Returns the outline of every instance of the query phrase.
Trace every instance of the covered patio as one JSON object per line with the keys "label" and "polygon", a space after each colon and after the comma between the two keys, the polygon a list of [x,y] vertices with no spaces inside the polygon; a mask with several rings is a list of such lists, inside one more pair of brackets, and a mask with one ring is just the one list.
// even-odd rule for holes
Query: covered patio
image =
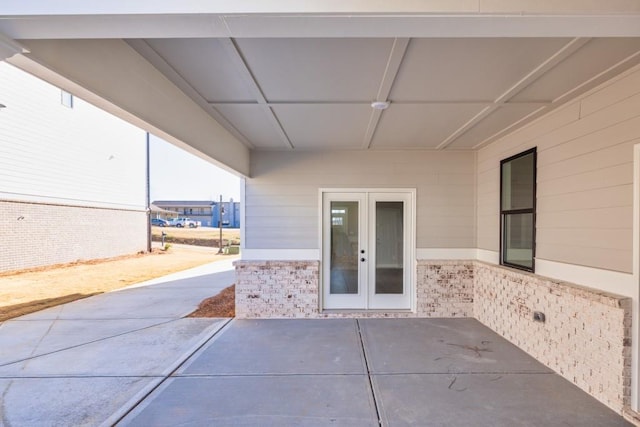
{"label": "covered patio", "polygon": [[[495,406],[475,401],[479,386],[504,404],[499,412],[512,417],[508,405],[523,381],[540,391],[525,398],[542,405],[555,396],[555,372],[618,414],[634,414],[640,403],[639,321],[640,271],[640,3],[626,0],[580,2],[524,0],[290,2],[286,0],[210,2],[201,0],[112,3],[95,6],[88,2],[6,1],[0,7],[0,58],[242,177],[242,260],[235,264],[237,319],[218,341],[232,346],[237,333],[291,334],[291,341],[270,340],[260,351],[279,345],[322,354],[321,342],[306,345],[304,328],[350,336],[326,351],[350,351],[328,375],[360,384],[362,419],[392,423],[411,413],[445,420],[446,411],[427,414],[416,397],[420,392],[432,399],[455,396],[459,403],[495,415]],[[265,370],[236,378],[241,388],[267,374],[289,388],[304,371]],[[171,403],[171,392],[207,373],[190,376],[172,379],[154,397],[181,416],[180,402]],[[521,353],[511,365],[512,343],[541,363],[530,372],[519,364],[533,362]],[[127,421],[145,420],[155,414],[153,399],[148,408],[128,415]],[[219,393],[212,383],[236,377],[214,374],[199,385]],[[398,401],[387,392],[401,376],[405,385]],[[273,318],[333,318],[325,322],[287,322]],[[225,352],[214,340],[207,351]],[[411,369],[393,371],[400,360]],[[563,397],[575,396],[562,382]],[[401,336],[408,341],[385,347]]]}
{"label": "covered patio", "polygon": [[205,297],[228,285],[233,279],[229,262],[220,262],[127,289],[93,297],[0,323],[0,380],[2,425],[28,426],[59,425],[94,426],[126,425],[137,426],[211,425],[222,426],[401,426],[418,425],[441,426],[623,426],[630,425],[619,415],[474,319],[282,319],[244,320],[183,318]]}

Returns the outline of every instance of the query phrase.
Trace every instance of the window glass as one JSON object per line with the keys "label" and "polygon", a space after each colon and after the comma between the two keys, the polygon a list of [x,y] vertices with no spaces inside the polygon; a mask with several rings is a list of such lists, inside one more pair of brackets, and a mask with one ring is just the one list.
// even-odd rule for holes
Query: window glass
{"label": "window glass", "polygon": [[378,201],[376,204],[376,259],[375,290],[376,294],[402,294],[404,290],[404,229],[403,225],[404,219],[404,206],[403,202],[386,202]]}
{"label": "window glass", "polygon": [[73,95],[65,91],[61,91],[61,104],[69,108],[73,108]]}
{"label": "window glass", "polygon": [[509,210],[533,208],[533,204],[534,196],[533,192],[534,188],[534,161],[533,163],[534,152],[502,164],[502,183],[503,193],[502,206],[503,210]]}
{"label": "window glass", "polygon": [[358,221],[359,216],[358,212],[359,208],[358,202],[346,201],[331,201],[331,237],[330,294],[358,294],[359,290],[358,285],[358,250],[359,246],[358,237],[359,226]]}
{"label": "window glass", "polygon": [[504,232],[504,244],[503,248],[504,256],[503,258],[506,263],[523,267],[529,269],[533,268],[533,213],[518,214],[506,215],[504,219],[505,223]]}
{"label": "window glass", "polygon": [[501,221],[502,225],[501,254],[501,264],[507,265],[527,270],[534,271],[535,244],[535,212],[536,170],[536,148],[504,160],[501,163]]}

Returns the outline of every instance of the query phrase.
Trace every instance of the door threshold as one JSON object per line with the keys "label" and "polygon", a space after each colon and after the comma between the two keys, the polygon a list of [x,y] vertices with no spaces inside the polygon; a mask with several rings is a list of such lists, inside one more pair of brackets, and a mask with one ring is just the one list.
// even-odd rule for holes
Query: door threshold
{"label": "door threshold", "polygon": [[415,313],[410,309],[323,309],[320,314],[386,314],[409,313]]}

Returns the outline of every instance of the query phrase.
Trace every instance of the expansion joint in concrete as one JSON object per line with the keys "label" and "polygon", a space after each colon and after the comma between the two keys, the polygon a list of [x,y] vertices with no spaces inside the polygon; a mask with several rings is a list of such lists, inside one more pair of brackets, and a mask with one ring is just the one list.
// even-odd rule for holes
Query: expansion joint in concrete
{"label": "expansion joint in concrete", "polygon": [[379,425],[382,426],[382,420],[379,408],[378,399],[376,395],[370,368],[365,347],[361,329],[359,319],[355,319],[358,335],[359,342],[361,349],[366,370],[369,384],[372,395],[372,398],[375,410]]}

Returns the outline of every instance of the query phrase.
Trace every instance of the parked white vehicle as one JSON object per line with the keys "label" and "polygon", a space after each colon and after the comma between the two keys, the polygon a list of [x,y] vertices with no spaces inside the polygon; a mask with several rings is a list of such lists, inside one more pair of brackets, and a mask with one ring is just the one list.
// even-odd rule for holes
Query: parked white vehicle
{"label": "parked white vehicle", "polygon": [[169,225],[173,227],[177,227],[180,228],[184,227],[195,228],[199,227],[201,225],[200,221],[196,221],[189,218],[184,217],[182,218],[175,218],[170,221]]}

